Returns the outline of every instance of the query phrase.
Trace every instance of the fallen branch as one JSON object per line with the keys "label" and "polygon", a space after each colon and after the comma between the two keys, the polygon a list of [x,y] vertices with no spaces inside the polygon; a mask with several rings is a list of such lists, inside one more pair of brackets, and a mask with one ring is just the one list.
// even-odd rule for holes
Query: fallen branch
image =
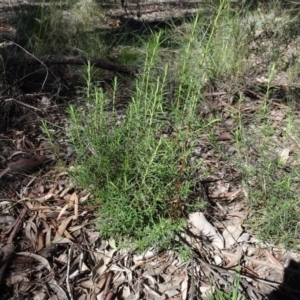
{"label": "fallen branch", "polygon": [[96,67],[115,72],[126,73],[124,74],[135,75],[137,74],[137,68],[127,66],[97,58],[90,58],[79,56],[54,56],[48,55],[50,56],[34,57],[30,56],[26,56],[24,60],[18,60],[17,65],[26,63],[31,64],[40,64],[40,62],[46,65],[86,65],[90,62],[92,66]]}

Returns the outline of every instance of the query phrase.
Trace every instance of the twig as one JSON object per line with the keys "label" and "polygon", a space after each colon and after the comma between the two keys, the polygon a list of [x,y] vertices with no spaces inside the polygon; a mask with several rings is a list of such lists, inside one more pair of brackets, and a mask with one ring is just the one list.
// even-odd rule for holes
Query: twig
{"label": "twig", "polygon": [[194,259],[192,259],[191,266],[191,281],[190,279],[191,285],[189,295],[189,299],[191,300],[195,299],[195,274]]}
{"label": "twig", "polygon": [[33,110],[40,111],[41,111],[40,109],[25,103],[17,100],[13,98],[9,98],[11,99],[5,99],[5,101],[13,101],[17,103]]}
{"label": "twig", "polygon": [[66,282],[67,288],[69,295],[70,299],[73,300],[72,292],[71,289],[69,280],[70,264],[72,253],[72,245],[69,249],[68,254],[67,271],[66,278]]}
{"label": "twig", "polygon": [[107,279],[106,281],[104,290],[103,295],[103,299],[107,300],[109,294],[109,290],[112,279],[113,272],[111,270],[108,274]]}

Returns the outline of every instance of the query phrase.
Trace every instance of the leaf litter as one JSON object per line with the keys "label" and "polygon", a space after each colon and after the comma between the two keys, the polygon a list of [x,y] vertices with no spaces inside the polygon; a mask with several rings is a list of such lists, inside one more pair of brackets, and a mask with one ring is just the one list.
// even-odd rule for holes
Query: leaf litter
{"label": "leaf litter", "polygon": [[[205,159],[204,167],[211,166],[215,171],[200,180],[205,188],[209,202],[216,203],[214,215],[199,212],[189,215],[190,228],[180,238],[193,249],[193,260],[182,261],[177,252],[171,250],[158,253],[152,250],[139,254],[117,250],[114,241],[103,241],[92,224],[95,217],[92,207],[85,204],[91,194],[76,187],[65,171],[55,175],[52,166],[45,174],[30,178],[23,178],[26,188],[12,196],[10,201],[4,200],[0,203],[3,213],[0,218],[2,226],[1,240],[4,263],[8,261],[7,255],[14,253],[14,247],[7,251],[6,245],[10,241],[5,236],[16,221],[21,217],[16,214],[22,206],[26,209],[22,227],[15,234],[18,238],[18,247],[13,260],[8,263],[2,280],[14,293],[13,300],[25,294],[30,295],[35,299],[109,299],[117,295],[121,299],[187,299],[200,292],[203,299],[207,299],[206,293],[214,291],[215,286],[228,286],[235,278],[239,277],[240,285],[248,291],[239,290],[241,294],[254,299],[260,299],[274,288],[282,281],[285,262],[292,258],[300,259],[297,253],[274,248],[266,250],[264,244],[255,238],[252,232],[248,232],[245,223],[248,213],[246,204],[243,199],[243,188],[239,180],[240,176],[236,169],[218,158],[217,154],[209,147],[208,140],[204,137],[199,145],[197,155]],[[291,158],[291,154],[296,148],[292,142],[282,148],[277,154],[284,164]],[[234,145],[231,133],[217,134],[220,145],[225,146],[230,150]],[[285,117],[277,108],[276,113],[280,118],[274,117],[274,122],[281,122]],[[240,275],[236,273],[236,268],[241,268]],[[209,281],[212,276],[214,281]]]}

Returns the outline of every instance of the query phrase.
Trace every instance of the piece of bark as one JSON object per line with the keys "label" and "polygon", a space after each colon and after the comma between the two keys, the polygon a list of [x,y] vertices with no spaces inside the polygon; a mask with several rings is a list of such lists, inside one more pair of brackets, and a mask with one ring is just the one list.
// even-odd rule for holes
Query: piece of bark
{"label": "piece of bark", "polygon": [[44,163],[48,158],[45,156],[44,156],[28,154],[26,155],[15,162],[9,163],[7,168],[0,173],[0,178],[4,175],[11,170],[14,171],[21,173],[29,174],[38,171],[39,169]]}

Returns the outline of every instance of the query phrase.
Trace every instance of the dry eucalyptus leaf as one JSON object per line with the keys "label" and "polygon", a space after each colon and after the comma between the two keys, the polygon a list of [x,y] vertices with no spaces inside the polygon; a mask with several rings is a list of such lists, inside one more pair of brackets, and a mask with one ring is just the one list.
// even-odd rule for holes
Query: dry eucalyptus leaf
{"label": "dry eucalyptus leaf", "polygon": [[149,259],[155,255],[156,255],[156,252],[152,251],[148,250],[150,251],[147,251],[143,253],[138,255],[134,255],[133,260],[135,262],[139,261],[143,261]]}
{"label": "dry eucalyptus leaf", "polygon": [[45,292],[39,291],[41,292],[34,292],[35,295],[34,295],[32,299],[35,300],[46,300],[47,298],[47,294]]}
{"label": "dry eucalyptus leaf", "polygon": [[223,249],[224,247],[224,241],[222,235],[218,233],[216,229],[207,221],[203,213],[199,212],[197,212],[189,215],[189,223],[191,231],[196,235],[200,236],[203,235],[207,237],[211,242],[212,246],[219,249]]}
{"label": "dry eucalyptus leaf", "polygon": [[181,290],[182,298],[180,299],[185,300],[187,299],[188,291],[188,281],[189,279],[187,275],[186,275],[181,285]]}
{"label": "dry eucalyptus leaf", "polygon": [[71,205],[67,204],[60,210],[60,212],[57,218],[57,220],[58,222],[61,217],[67,210],[70,206]]}
{"label": "dry eucalyptus leaf", "polygon": [[243,220],[239,218],[232,218],[228,220],[227,220],[224,222],[221,223],[225,226],[224,232],[223,230],[223,235],[225,242],[225,247],[228,248],[235,244],[242,233],[243,231],[241,224],[243,223]]}
{"label": "dry eucalyptus leaf", "polygon": [[69,224],[73,219],[73,216],[70,216],[61,223],[56,233],[54,240],[56,240],[62,237],[64,233],[65,230]]}
{"label": "dry eucalyptus leaf", "polygon": [[249,241],[250,237],[249,233],[246,232],[244,233],[238,238],[237,242],[240,243],[246,242]]}
{"label": "dry eucalyptus leaf", "polygon": [[286,163],[289,157],[290,151],[290,147],[286,147],[288,148],[284,148],[281,152],[280,155],[280,159],[282,163]]}
{"label": "dry eucalyptus leaf", "polygon": [[25,281],[23,282],[29,282],[29,279],[27,277],[20,275],[13,275],[15,276],[11,276],[7,278],[6,278],[5,282],[6,281],[7,286],[12,286],[17,283]]}

